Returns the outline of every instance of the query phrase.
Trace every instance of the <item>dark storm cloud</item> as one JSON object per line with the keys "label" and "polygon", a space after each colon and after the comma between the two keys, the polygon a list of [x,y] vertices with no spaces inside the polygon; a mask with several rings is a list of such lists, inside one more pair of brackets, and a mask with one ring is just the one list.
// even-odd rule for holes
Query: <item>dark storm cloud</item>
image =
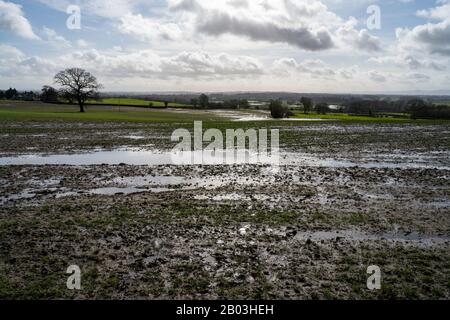
{"label": "dark storm cloud", "polygon": [[215,12],[203,17],[199,18],[197,29],[200,32],[208,35],[217,36],[225,34],[231,34],[239,36],[244,36],[256,41],[266,41],[276,43],[286,43],[306,50],[313,51],[325,50],[334,47],[334,43],[328,31],[324,30],[320,30],[315,32],[306,28],[293,28],[283,27],[270,22],[259,22],[235,18],[226,13]]}

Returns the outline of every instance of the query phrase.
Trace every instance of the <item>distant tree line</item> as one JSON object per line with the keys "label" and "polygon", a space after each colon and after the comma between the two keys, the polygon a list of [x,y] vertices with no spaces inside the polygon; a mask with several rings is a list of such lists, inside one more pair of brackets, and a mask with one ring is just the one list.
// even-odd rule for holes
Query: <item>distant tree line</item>
{"label": "distant tree line", "polygon": [[198,98],[192,98],[189,104],[195,108],[204,109],[218,109],[222,108],[233,109],[245,109],[250,107],[248,100],[244,99],[227,99],[223,101],[211,101],[209,97],[205,94],[201,94]]}
{"label": "distant tree line", "polygon": [[283,105],[282,101],[278,99],[279,100],[271,100],[269,105],[269,109],[271,113],[272,118],[278,119],[287,118],[294,115],[292,112],[287,106]]}
{"label": "distant tree line", "polygon": [[389,115],[402,114],[409,114],[412,119],[450,119],[450,106],[444,105],[435,105],[422,99],[415,98],[407,100],[405,99],[400,99],[396,101],[370,100],[356,100],[349,103],[344,107],[343,111],[350,114],[361,115],[375,116],[384,114]]}
{"label": "distant tree line", "polygon": [[[412,119],[450,119],[450,105],[437,105],[418,98],[410,99],[399,99],[394,101],[386,100],[353,99],[350,101],[339,106],[335,106],[334,110],[330,110],[330,104],[322,102],[315,104],[311,98],[303,97],[299,100],[303,106],[303,110],[305,114],[314,111],[319,114],[326,114],[331,112],[336,113],[345,113],[353,115],[366,116],[402,116],[402,114],[409,114]],[[283,112],[278,104],[271,103],[271,111],[276,110],[274,115],[278,116]]]}
{"label": "distant tree line", "polygon": [[14,88],[9,88],[8,90],[4,91],[0,90],[0,98],[3,99],[11,100],[16,99],[18,95],[18,91]]}
{"label": "distant tree line", "polygon": [[436,105],[430,104],[421,99],[413,99],[408,102],[407,111],[411,116],[411,118],[416,119],[450,119],[450,106],[446,105]]}
{"label": "distant tree line", "polygon": [[59,91],[54,88],[50,86],[44,85],[41,91],[41,93],[40,100],[47,103],[55,103],[59,102]]}
{"label": "distant tree line", "polygon": [[402,99],[394,101],[378,100],[364,100],[352,99],[351,101],[345,104],[343,111],[351,114],[362,115],[372,115],[377,112],[405,113],[408,104],[408,100],[404,100]]}
{"label": "distant tree line", "polygon": [[313,100],[310,98],[306,97],[302,97],[300,100],[301,104],[302,104],[304,109],[304,113],[306,114],[312,110],[314,105]]}
{"label": "distant tree line", "polygon": [[7,90],[0,90],[0,99],[12,100],[16,100],[31,101],[36,100],[39,98],[39,94],[36,93],[32,91],[20,91],[20,92],[14,88],[10,88]]}

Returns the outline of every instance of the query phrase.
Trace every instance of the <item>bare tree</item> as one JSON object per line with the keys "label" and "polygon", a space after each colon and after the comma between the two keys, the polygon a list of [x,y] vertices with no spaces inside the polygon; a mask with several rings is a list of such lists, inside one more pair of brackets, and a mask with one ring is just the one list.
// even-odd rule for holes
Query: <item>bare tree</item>
{"label": "bare tree", "polygon": [[57,103],[58,101],[58,91],[54,88],[50,86],[44,85],[41,91],[41,95],[40,97],[41,101],[49,103]]}
{"label": "bare tree", "polygon": [[199,103],[201,108],[205,109],[208,108],[209,104],[209,97],[207,95],[203,94],[201,94],[198,100]]}
{"label": "bare tree", "polygon": [[302,97],[300,101],[303,104],[304,108],[304,113],[306,114],[310,111],[312,110],[314,104],[313,103],[312,99],[306,97]]}
{"label": "bare tree", "polygon": [[88,72],[83,69],[77,68],[71,68],[60,72],[56,74],[54,78],[54,82],[62,86],[64,91],[67,96],[78,102],[80,108],[80,112],[85,112],[84,107],[85,102],[90,98],[95,98],[98,94],[98,90],[102,88],[102,86],[92,74]]}

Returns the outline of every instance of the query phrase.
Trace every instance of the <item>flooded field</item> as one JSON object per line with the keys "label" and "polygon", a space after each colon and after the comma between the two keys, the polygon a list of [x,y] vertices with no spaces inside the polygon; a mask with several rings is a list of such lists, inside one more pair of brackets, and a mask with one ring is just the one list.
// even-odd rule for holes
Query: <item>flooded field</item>
{"label": "flooded field", "polygon": [[[175,128],[190,127],[185,123],[155,124],[106,122],[96,123],[44,121],[3,121],[0,132],[0,298],[140,298],[144,299],[217,298],[262,299],[357,298],[371,299],[386,298],[450,298],[450,126],[445,124],[383,124],[345,123],[337,121],[295,121],[271,122],[270,126],[280,129],[280,164],[266,163],[218,165],[177,165],[172,162],[170,135]],[[217,121],[205,124],[212,128],[259,128],[269,126],[262,115],[237,114],[215,114]],[[66,290],[66,268],[73,264],[80,265],[83,276],[83,290],[75,292]],[[377,291],[367,290],[367,266],[379,265],[383,276],[383,288]]]}

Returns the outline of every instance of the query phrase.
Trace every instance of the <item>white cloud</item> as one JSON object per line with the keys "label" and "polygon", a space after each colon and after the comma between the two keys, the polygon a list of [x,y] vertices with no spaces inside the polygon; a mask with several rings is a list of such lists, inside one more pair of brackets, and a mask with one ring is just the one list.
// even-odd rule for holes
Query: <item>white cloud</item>
{"label": "white cloud", "polygon": [[428,59],[423,59],[417,58],[410,54],[398,54],[400,55],[391,56],[373,57],[369,59],[370,62],[374,62],[380,65],[393,65],[402,68],[408,67],[410,70],[427,69],[431,69],[435,71],[444,71],[448,69],[444,61],[440,62]]}
{"label": "white cloud", "polygon": [[347,70],[340,70],[339,73],[340,74],[342,78],[349,80],[349,79],[353,79],[354,75],[354,72]]}
{"label": "white cloud", "polygon": [[22,10],[22,6],[16,4],[11,2],[0,0],[0,31],[11,32],[21,37],[32,40],[38,40],[39,38],[33,31],[32,27],[29,21],[25,18]]}
{"label": "white cloud", "polygon": [[101,52],[97,50],[90,50],[72,53],[62,59],[105,75],[112,75],[116,76],[119,74],[123,77],[133,77],[137,76],[145,78],[159,77],[168,78],[229,78],[238,76],[242,77],[259,75],[263,73],[263,68],[260,63],[256,59],[244,56],[235,56],[224,53],[218,54],[211,54],[204,52],[184,52],[171,56],[161,56],[151,50],[143,50],[129,53],[107,52]]}
{"label": "white cloud", "polygon": [[403,47],[406,49],[410,48],[418,50],[423,49],[432,54],[439,54],[447,56],[450,56],[450,20],[446,20],[438,23],[430,23],[423,25],[416,26],[412,30],[406,29],[397,29],[397,36],[400,40]]}
{"label": "white cloud", "polygon": [[291,28],[285,27],[269,22],[262,23],[254,20],[246,20],[237,18],[225,13],[216,12],[211,14],[208,18],[203,19],[197,26],[197,30],[202,33],[213,36],[219,36],[225,34],[232,34],[240,36],[244,36],[252,40],[259,41],[266,41],[276,43],[285,43],[307,50],[314,51],[330,49],[334,46],[331,36],[325,28],[314,30],[305,27]]}
{"label": "white cloud", "polygon": [[57,48],[63,49],[64,48],[69,48],[71,47],[71,43],[62,36],[58,34],[54,29],[48,28],[44,26],[43,29],[42,33],[43,35],[43,39],[46,41],[51,45]]}
{"label": "white cloud", "polygon": [[171,0],[168,5],[172,12],[181,12],[179,19],[193,26],[189,29],[199,34],[217,38],[224,35],[232,35],[246,38],[252,41],[261,41],[272,43],[286,44],[309,51],[322,51],[336,47],[336,41],[360,50],[372,52],[381,50],[380,40],[372,35],[365,29],[356,30],[356,19],[352,18],[348,23],[327,8],[320,0],[305,0],[295,1],[291,0],[277,1],[273,0],[257,1],[239,1],[239,6],[233,1],[218,2],[201,0]]}
{"label": "white cloud", "polygon": [[83,51],[78,51],[53,58],[44,58],[36,56],[27,56],[14,47],[4,45],[0,45],[0,70],[1,78],[0,83],[5,86],[11,85],[17,79],[27,79],[37,87],[47,84],[52,84],[52,79],[55,74],[62,69],[70,67],[79,67],[87,69],[98,77],[100,81],[108,86],[116,88],[129,87],[132,80],[137,82],[136,86],[144,86],[150,81],[167,81],[171,83],[181,81],[204,83],[226,80],[230,82],[246,79],[254,80],[264,75],[264,68],[258,60],[245,56],[237,56],[224,53],[218,54],[212,54],[200,51],[194,52],[184,52],[170,56],[162,56],[151,50],[143,50],[131,52],[126,52],[114,50],[106,51],[99,51],[94,49]]}
{"label": "white cloud", "polygon": [[430,80],[431,78],[428,76],[424,74],[418,73],[410,73],[406,75],[406,79],[409,80],[411,80],[417,82],[426,82]]}
{"label": "white cloud", "polygon": [[207,76],[207,77],[250,76],[261,75],[263,72],[263,68],[259,61],[253,58],[244,56],[234,56],[224,53],[213,55],[203,52],[183,52],[173,57],[167,58],[163,58],[161,62],[161,66],[163,74],[182,76],[196,77]]}
{"label": "white cloud", "polygon": [[90,44],[86,41],[84,39],[80,39],[76,41],[76,45],[81,48],[86,48],[90,46]]}
{"label": "white cloud", "polygon": [[438,22],[428,23],[416,26],[412,29],[406,28],[399,28],[396,30],[396,34],[402,48],[406,50],[411,49],[420,51],[421,50],[425,50],[432,54],[439,54],[445,56],[450,56],[450,4],[445,3],[445,4],[431,9],[418,11],[417,16],[434,20],[438,20]]}
{"label": "white cloud", "polygon": [[13,60],[19,60],[24,57],[26,57],[24,53],[18,49],[16,47],[4,44],[0,44],[0,61],[4,62],[6,59]]}
{"label": "white cloud", "polygon": [[360,75],[359,67],[355,65],[348,67],[340,68],[336,68],[319,59],[306,59],[300,62],[292,58],[282,58],[274,61],[270,69],[269,73],[277,74],[281,77],[290,76],[303,79],[311,79],[334,80],[334,81],[341,80],[351,80]]}
{"label": "white cloud", "polygon": [[28,56],[18,49],[9,45],[0,45],[0,73],[2,77],[10,77],[35,76],[47,75],[55,70],[56,66],[52,61],[38,57]]}
{"label": "white cloud", "polygon": [[387,79],[384,75],[377,71],[376,71],[373,70],[368,73],[370,81],[371,80],[377,82],[386,82]]}
{"label": "white cloud", "polygon": [[32,75],[46,75],[52,73],[56,69],[57,65],[55,62],[36,56],[31,56],[33,57],[28,57],[22,60],[17,64],[17,68],[18,68],[15,72],[29,76]]}
{"label": "white cloud", "polygon": [[[39,25],[39,35],[43,40],[39,49],[47,50],[45,55],[37,56],[32,43],[18,43],[20,50],[5,44],[0,46],[0,82],[9,85],[5,78],[16,79],[20,83],[50,84],[54,74],[61,69],[73,66],[83,67],[94,73],[109,89],[144,89],[191,90],[212,88],[216,90],[268,90],[335,91],[388,90],[443,87],[449,64],[450,47],[447,35],[450,18],[447,13],[449,2],[440,2],[433,8],[416,12],[419,17],[427,20],[415,27],[397,29],[398,40],[393,40],[387,35],[390,30],[374,33],[368,31],[363,23],[367,6],[378,1],[362,0],[347,1],[341,0],[152,0],[38,0],[64,13],[69,4],[79,4],[82,11],[82,30],[71,35],[83,37],[72,42],[62,36],[69,34],[61,29],[52,29]],[[0,20],[0,29],[13,31]],[[0,4],[9,3],[14,0],[0,0]],[[403,19],[397,19],[398,26],[402,27]],[[89,28],[95,28],[96,33],[89,33]],[[50,44],[54,47],[61,50],[51,50]]]}
{"label": "white cloud", "polygon": [[344,43],[350,44],[351,46],[363,51],[370,52],[378,52],[382,51],[381,43],[380,39],[370,34],[367,29],[362,29],[358,31],[356,28],[358,22],[355,18],[351,17],[348,21],[343,24],[337,31],[338,35]]}
{"label": "white cloud", "polygon": [[176,40],[180,39],[182,33],[178,25],[174,23],[167,23],[150,19],[144,17],[140,14],[131,14],[129,13],[120,18],[120,22],[119,31],[125,34],[132,35],[144,41],[149,40],[159,39],[172,40]]}
{"label": "white cloud", "polygon": [[285,74],[292,75],[308,75],[314,78],[318,78],[327,79],[334,77],[336,73],[331,67],[321,60],[317,59],[308,59],[298,62],[292,58],[282,58],[275,61],[272,68],[275,73]]}
{"label": "white cloud", "polygon": [[[350,47],[359,51],[372,52],[381,51],[381,41],[365,29],[357,30],[354,17],[350,19],[351,25],[328,8],[323,1],[315,0],[263,0],[259,1],[239,0],[214,1],[206,0],[172,0],[162,1],[158,4],[142,0],[109,0],[80,0],[76,3],[81,7],[83,14],[93,15],[113,19],[120,32],[134,37],[144,42],[152,43],[161,40],[170,40],[193,44],[203,44],[210,42],[212,38],[228,39],[223,36],[231,35],[254,43],[285,44],[308,51],[325,51],[336,47],[338,43],[344,47]],[[44,3],[63,12],[71,2],[67,0],[39,0]],[[158,14],[144,15],[143,12],[151,12],[156,10]],[[156,5],[158,10],[151,8]]]}
{"label": "white cloud", "polygon": [[14,71],[14,69],[17,69],[17,65],[23,61],[27,57],[24,53],[18,49],[16,47],[4,44],[0,44],[0,72],[1,78],[10,76],[17,75]]}
{"label": "white cloud", "polygon": [[419,10],[416,14],[420,17],[431,19],[441,20],[445,20],[450,18],[450,4],[444,4],[444,5],[433,8],[426,10]]}

